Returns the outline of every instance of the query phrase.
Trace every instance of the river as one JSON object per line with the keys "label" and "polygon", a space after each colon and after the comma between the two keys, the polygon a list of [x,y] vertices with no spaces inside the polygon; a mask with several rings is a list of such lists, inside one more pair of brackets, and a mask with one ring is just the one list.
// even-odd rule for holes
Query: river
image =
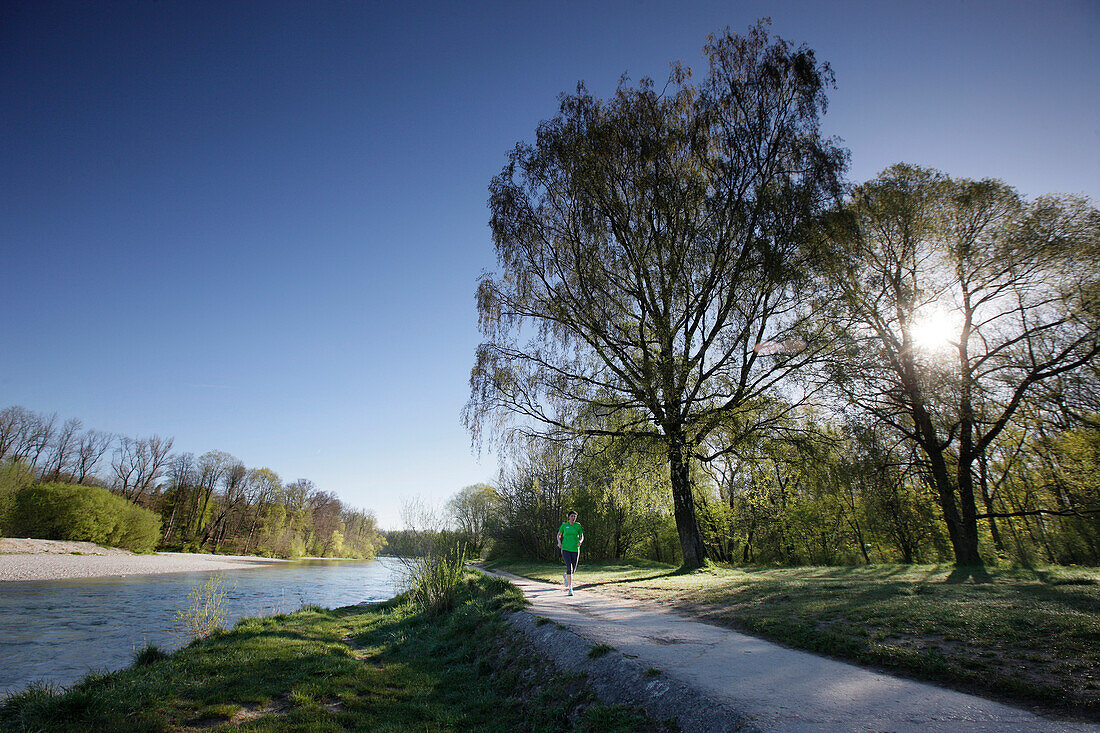
{"label": "river", "polygon": [[[35,680],[68,686],[92,670],[115,670],[130,666],[134,652],[151,643],[168,652],[185,644],[174,636],[176,612],[188,606],[188,593],[210,575],[209,571],[72,580],[0,583],[0,697],[20,690]],[[314,560],[275,564],[261,568],[223,571],[227,591],[227,629],[241,618],[291,612],[308,603],[330,608],[385,600],[395,595],[400,563],[390,557],[372,561]]]}

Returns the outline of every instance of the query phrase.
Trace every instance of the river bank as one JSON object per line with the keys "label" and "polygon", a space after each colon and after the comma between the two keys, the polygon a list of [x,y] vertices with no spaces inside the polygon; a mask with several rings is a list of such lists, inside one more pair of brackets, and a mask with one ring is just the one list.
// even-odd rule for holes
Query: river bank
{"label": "river bank", "polygon": [[[436,616],[417,609],[406,597],[330,610],[311,605],[291,614],[252,618],[171,653],[156,647],[135,648],[132,666],[116,672],[95,673],[69,687],[34,685],[5,699],[0,695],[0,731],[45,730],[78,733],[97,731],[234,731],[242,727],[273,732],[347,730],[456,730],[601,731],[620,733],[671,731],[675,727],[646,718],[640,710],[602,705],[584,676],[559,672],[551,660],[536,653],[520,631],[513,629],[503,616],[524,606],[520,592],[498,578],[470,574],[461,586],[454,608]],[[585,648],[577,654],[593,656]]]}
{"label": "river bank", "polygon": [[219,585],[226,593],[222,607],[227,627],[244,618],[287,613],[309,604],[331,608],[367,603],[377,603],[393,597],[399,589],[399,576],[393,561],[313,561],[305,560],[201,572],[180,572],[0,583],[0,697],[23,689],[37,681],[66,686],[74,683],[90,671],[120,670],[130,663],[134,651],[152,643],[167,652],[179,648],[185,641],[177,614],[194,603],[191,595],[202,582],[216,575],[222,576]]}
{"label": "river bank", "polygon": [[0,542],[0,582],[58,580],[185,572],[230,570],[266,567],[288,561],[264,557],[165,552],[149,554],[137,554],[118,548],[103,547],[89,542],[60,541],[36,539],[2,538]]}

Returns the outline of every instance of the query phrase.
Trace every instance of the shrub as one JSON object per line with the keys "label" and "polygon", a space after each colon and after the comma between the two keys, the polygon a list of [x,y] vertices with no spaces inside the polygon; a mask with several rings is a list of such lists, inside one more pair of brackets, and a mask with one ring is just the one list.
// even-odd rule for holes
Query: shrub
{"label": "shrub", "polygon": [[155,549],[160,537],[161,517],[157,514],[126,501],[126,506],[122,507],[118,524],[115,531],[109,539],[108,544],[129,549],[136,552],[149,552]]}
{"label": "shrub", "polygon": [[615,650],[614,647],[600,643],[602,644],[597,644],[590,648],[588,655],[589,658],[596,659],[604,656]]}
{"label": "shrub", "polygon": [[109,535],[115,526],[115,520],[107,508],[108,500],[98,492],[108,493],[101,489],[94,491],[80,491],[78,487],[64,484],[43,484],[25,488],[16,493],[11,519],[14,531],[23,536],[57,540],[72,540],[87,541],[105,544]]}
{"label": "shrub", "polygon": [[175,613],[175,620],[178,631],[172,634],[188,641],[205,637],[222,628],[227,616],[226,601],[229,591],[224,575],[220,573],[215,573],[206,578],[200,585],[193,587],[188,596],[188,605]]}
{"label": "shrub", "polygon": [[465,570],[466,554],[467,550],[465,545],[457,545],[445,551],[406,561],[406,582],[412,602],[427,613],[434,615],[440,614],[453,608],[458,595]]}
{"label": "shrub", "polygon": [[17,492],[33,483],[33,475],[29,468],[19,462],[4,461],[0,463],[0,537],[4,537],[9,528],[10,515],[14,507],[14,497]]}
{"label": "shrub", "polygon": [[27,537],[60,540],[85,541],[126,548],[136,552],[153,551],[159,538],[160,517],[151,511],[141,508],[103,488],[57,483],[48,483],[23,488],[15,493],[9,520],[12,532]]}

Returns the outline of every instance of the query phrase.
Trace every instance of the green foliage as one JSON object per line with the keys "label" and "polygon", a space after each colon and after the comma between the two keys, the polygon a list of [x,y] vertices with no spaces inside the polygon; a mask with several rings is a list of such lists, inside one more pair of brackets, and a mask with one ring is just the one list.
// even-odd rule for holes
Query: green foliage
{"label": "green foliage", "polygon": [[458,545],[437,553],[406,560],[406,576],[405,580],[410,598],[415,605],[428,614],[437,615],[453,609],[461,588],[461,582],[465,573],[466,545]]}
{"label": "green foliage", "polygon": [[218,552],[292,558],[307,556],[373,559],[385,544],[373,513],[345,506],[333,493],[319,490],[309,480],[301,479],[286,483],[270,468],[246,469],[239,459],[219,451],[212,451],[197,458],[189,453],[174,456],[168,475],[168,482],[157,497],[156,506],[164,518],[164,546],[199,552]]}
{"label": "green foliage", "polygon": [[155,549],[160,539],[161,519],[156,513],[128,502],[124,506],[120,505],[118,509],[116,532],[109,538],[108,544],[125,548],[137,552],[150,552]]}
{"label": "green foliage", "polygon": [[[757,438],[748,448],[722,454],[692,478],[697,516],[708,553],[720,562],[759,565],[824,565],[938,562],[953,558],[952,549],[923,455],[889,427],[864,418],[838,425],[823,415],[788,415],[774,436]],[[585,451],[530,442],[501,475],[497,502],[487,524],[494,543],[489,559],[557,560],[553,537],[567,507],[577,509],[586,535],[582,561],[641,558],[673,563],[679,562],[676,528],[671,516],[667,470],[659,456],[632,445],[590,441]],[[1100,431],[1091,413],[1055,432],[1049,417],[1028,416],[1024,425],[1007,430],[979,464],[977,490],[987,512],[1003,515],[980,522],[980,548],[986,557],[1002,564],[1071,563],[1090,565],[1100,562]],[[711,448],[718,453],[729,445],[717,439]],[[395,546],[409,544],[395,535]]]}
{"label": "green foliage", "polygon": [[383,532],[385,555],[402,558],[414,558],[423,557],[440,552],[446,549],[463,545],[469,546],[466,541],[468,536],[464,533],[445,530],[419,529],[421,530],[405,529]]}
{"label": "green foliage", "polygon": [[[1020,449],[1013,453],[1001,451],[991,463],[990,471],[1000,478],[1000,485],[994,497],[995,506],[1002,511],[1015,511],[1023,514],[1020,518],[998,520],[1002,536],[1006,535],[1003,551],[1027,566],[1042,561],[1063,564],[1096,564],[1100,555],[1100,418],[1092,414],[1076,425],[1053,431],[1054,426],[1040,422],[1037,416],[1026,429],[1011,436],[1020,442]],[[1052,507],[1053,515],[1039,516],[1035,511]]]}
{"label": "green foliage", "polygon": [[475,484],[463,488],[452,497],[447,505],[447,511],[457,530],[462,536],[472,556],[480,558],[489,547],[489,535],[499,502],[499,496],[495,487],[485,484]]}
{"label": "green foliage", "polygon": [[11,513],[14,507],[15,495],[21,490],[33,484],[33,472],[20,462],[14,461],[0,461],[0,538],[10,531],[9,526]]}
{"label": "green foliage", "polygon": [[659,453],[616,441],[592,441],[587,451],[574,453],[556,445],[528,443],[509,469],[502,473],[495,504],[487,524],[493,543],[490,558],[523,557],[550,560],[560,557],[554,539],[568,509],[576,510],[585,532],[583,558],[602,559],[641,557],[676,563],[680,557],[679,541],[668,498],[670,487],[667,466]]}
{"label": "green foliage", "polygon": [[20,536],[59,540],[87,541],[105,545],[121,547],[137,552],[152,552],[160,537],[160,517],[155,513],[137,506],[103,488],[59,483],[49,483],[25,487],[15,494],[10,519],[11,530]]}
{"label": "green foliage", "polygon": [[202,583],[192,588],[188,595],[188,605],[175,613],[174,619],[177,630],[174,635],[185,640],[190,641],[206,637],[223,627],[227,615],[226,602],[229,590],[224,575],[220,573],[214,573],[204,579]]}

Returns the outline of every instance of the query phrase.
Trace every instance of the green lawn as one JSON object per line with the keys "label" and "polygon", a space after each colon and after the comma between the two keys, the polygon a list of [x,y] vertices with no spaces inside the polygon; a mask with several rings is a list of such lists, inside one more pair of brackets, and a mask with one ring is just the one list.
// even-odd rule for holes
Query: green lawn
{"label": "green lawn", "polygon": [[133,667],[113,674],[92,675],[65,691],[40,686],[0,701],[0,731],[140,732],[145,731],[557,731],[561,730],[604,731],[667,730],[633,710],[608,707],[596,702],[583,677],[556,674],[529,650],[521,635],[504,621],[500,611],[522,607],[522,595],[506,582],[470,573],[455,610],[441,617],[428,617],[400,598],[379,606],[336,609],[305,608],[294,614],[243,620],[233,630],[217,633],[168,656],[151,649],[139,654]]}
{"label": "green lawn", "polygon": [[[979,575],[956,571],[950,565],[781,568],[730,568],[713,566],[681,575],[674,568],[654,563],[582,563],[574,582],[581,588],[643,600],[789,645],[1004,699],[1035,704],[1048,710],[1100,720],[1100,568],[992,569]],[[529,577],[560,583],[560,564],[504,562],[495,566]]]}

